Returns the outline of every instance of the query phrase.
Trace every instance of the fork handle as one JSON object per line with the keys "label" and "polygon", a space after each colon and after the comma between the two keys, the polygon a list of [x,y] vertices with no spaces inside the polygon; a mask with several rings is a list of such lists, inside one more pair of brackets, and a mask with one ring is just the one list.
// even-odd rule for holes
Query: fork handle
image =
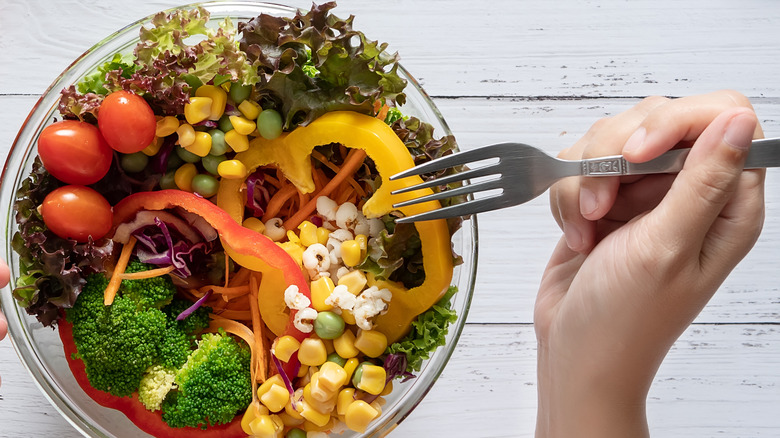
{"label": "fork handle", "polygon": [[[630,163],[621,155],[603,157],[581,160],[581,176],[607,176],[664,173],[676,173],[681,170],[691,148],[671,150],[652,160],[641,163]],[[780,167],[780,137],[753,141],[744,166],[745,169],[757,168]]]}

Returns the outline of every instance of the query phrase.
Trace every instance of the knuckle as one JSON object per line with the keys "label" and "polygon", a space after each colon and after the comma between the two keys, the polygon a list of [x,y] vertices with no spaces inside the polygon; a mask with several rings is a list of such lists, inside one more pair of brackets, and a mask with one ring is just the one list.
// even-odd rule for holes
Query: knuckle
{"label": "knuckle", "polygon": [[694,183],[693,185],[694,195],[708,203],[714,205],[723,205],[729,200],[735,191],[734,174],[732,170],[727,168],[720,167],[718,168],[710,169],[706,172],[698,172],[694,174]]}
{"label": "knuckle", "polygon": [[752,104],[747,96],[735,90],[728,89],[720,91],[726,98],[732,102],[735,107],[753,108]]}

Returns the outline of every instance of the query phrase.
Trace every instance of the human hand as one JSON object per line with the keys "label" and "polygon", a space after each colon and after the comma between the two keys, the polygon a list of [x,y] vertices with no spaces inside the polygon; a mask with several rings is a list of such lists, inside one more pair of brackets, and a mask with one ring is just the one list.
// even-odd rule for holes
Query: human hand
{"label": "human hand", "polygon": [[698,314],[730,272],[756,242],[764,220],[763,187],[765,170],[742,170],[751,139],[763,136],[749,101],[738,93],[725,91],[680,99],[649,98],[622,114],[597,122],[579,142],[559,155],[566,159],[581,159],[622,153],[629,162],[644,162],[678,145],[694,146],[679,175],[566,179],[551,188],[551,209],[565,236],[555,248],[542,279],[534,314],[538,342],[539,402],[537,437],[646,436],[645,399],[655,373],[673,343]]}
{"label": "human hand", "polygon": [[[8,283],[10,279],[10,275],[9,268],[5,262],[0,258],[0,288],[5,287]],[[0,340],[4,339],[7,333],[7,321],[1,311],[0,313]]]}

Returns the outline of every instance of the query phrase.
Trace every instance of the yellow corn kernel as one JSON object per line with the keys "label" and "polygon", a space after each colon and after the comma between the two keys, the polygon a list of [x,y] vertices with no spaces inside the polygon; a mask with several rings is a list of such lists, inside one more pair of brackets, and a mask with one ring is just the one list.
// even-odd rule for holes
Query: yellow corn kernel
{"label": "yellow corn kernel", "polygon": [[332,393],[338,390],[347,383],[347,374],[343,367],[336,363],[328,361],[321,366],[318,372],[319,376],[318,381],[318,385],[322,388]]}
{"label": "yellow corn kernel", "polygon": [[358,270],[354,270],[338,278],[338,285],[342,285],[346,286],[349,292],[356,296],[362,292],[365,287],[367,283],[367,279],[365,275],[362,271]]}
{"label": "yellow corn kernel", "polygon": [[299,350],[301,344],[297,339],[289,335],[284,335],[275,340],[272,347],[273,353],[281,362],[288,362],[293,353]]}
{"label": "yellow corn kernel", "polygon": [[211,102],[209,108],[209,113],[207,117],[210,120],[218,120],[223,115],[227,100],[227,94],[223,88],[212,85],[202,85],[196,89],[195,95],[198,97],[210,98]]}
{"label": "yellow corn kernel", "polygon": [[331,417],[329,413],[323,413],[318,411],[309,403],[305,401],[300,401],[303,408],[300,413],[302,417],[317,426],[325,426],[330,421]]}
{"label": "yellow corn kernel", "polygon": [[158,137],[165,137],[173,134],[179,126],[180,122],[175,116],[166,116],[157,121],[155,135]]}
{"label": "yellow corn kernel", "polygon": [[351,267],[356,266],[362,260],[361,255],[360,245],[356,240],[352,239],[341,242],[341,254],[342,260],[346,266]]}
{"label": "yellow corn kernel", "polygon": [[323,425],[318,425],[310,421],[304,421],[303,426],[304,431],[306,431],[308,437],[308,432],[327,432],[332,430],[336,425],[337,420],[333,417],[330,417],[330,420]]}
{"label": "yellow corn kernel", "polygon": [[390,394],[392,392],[393,388],[393,382],[392,380],[388,382],[387,382],[384,389],[383,390],[380,394],[380,396],[386,396]]}
{"label": "yellow corn kernel", "polygon": [[379,395],[384,389],[386,382],[386,371],[383,367],[366,363],[361,366],[362,374],[359,382],[357,382],[356,388],[367,392],[373,395]]}
{"label": "yellow corn kernel", "polygon": [[286,252],[297,262],[298,266],[302,266],[302,259],[305,248],[300,245],[301,244],[291,242],[287,242],[277,243],[277,245],[281,247]]}
{"label": "yellow corn kernel", "polygon": [[178,188],[185,191],[192,192],[192,181],[194,177],[198,172],[196,166],[192,163],[186,163],[177,169],[174,174],[174,182]]}
{"label": "yellow corn kernel", "polygon": [[361,252],[361,254],[365,254],[367,250],[368,246],[368,238],[366,235],[362,234],[357,234],[354,238],[356,242],[358,242]]}
{"label": "yellow corn kernel", "polygon": [[220,84],[220,86],[224,91],[229,93],[232,83],[229,81],[227,81]]}
{"label": "yellow corn kernel", "polygon": [[233,115],[228,117],[235,131],[242,135],[248,135],[252,133],[256,128],[256,123],[242,116]]}
{"label": "yellow corn kernel", "polygon": [[324,413],[330,413],[335,409],[337,398],[337,392],[329,392],[325,391],[321,388],[315,388],[314,381],[315,383],[318,377],[316,373],[312,377],[312,382],[304,386],[303,393],[303,400],[319,412]]}
{"label": "yellow corn kernel", "polygon": [[207,132],[199,131],[194,132],[195,140],[190,145],[183,147],[188,151],[200,157],[205,157],[210,152],[212,144],[212,139],[211,135]]}
{"label": "yellow corn kernel", "polygon": [[335,288],[333,281],[328,277],[321,277],[311,283],[310,287],[312,306],[317,312],[330,310],[333,308],[331,305],[325,304],[325,300],[329,297]]}
{"label": "yellow corn kernel", "polygon": [[255,102],[248,99],[245,99],[242,103],[238,105],[238,109],[245,118],[252,120],[256,120],[260,112],[260,108],[259,104]]}
{"label": "yellow corn kernel", "polygon": [[154,140],[145,148],[141,152],[150,157],[156,155],[159,151],[163,143],[163,138],[155,136]]}
{"label": "yellow corn kernel", "polygon": [[327,350],[325,345],[321,339],[314,337],[308,337],[303,340],[298,351],[298,358],[302,365],[318,366],[324,363],[327,359]]}
{"label": "yellow corn kernel", "polygon": [[323,343],[325,344],[326,348],[326,350],[329,355],[335,352],[335,349],[333,345],[333,341],[330,339],[323,339]]}
{"label": "yellow corn kernel", "polygon": [[303,421],[303,417],[300,414],[301,406],[298,402],[296,405],[297,411],[292,405],[292,399],[289,399],[284,409],[284,413],[293,419]]}
{"label": "yellow corn kernel", "polygon": [[185,104],[184,109],[185,120],[190,124],[196,124],[209,118],[211,111],[211,107],[213,102],[211,98],[207,97],[191,97],[188,103]]}
{"label": "yellow corn kernel", "polygon": [[263,222],[259,218],[253,217],[249,217],[242,222],[242,226],[250,229],[259,233],[263,233],[265,230],[265,226]]}
{"label": "yellow corn kernel", "polygon": [[242,152],[248,150],[249,146],[249,141],[247,135],[243,135],[234,129],[226,132],[224,136],[225,142],[230,146],[233,151],[238,152]]}
{"label": "yellow corn kernel", "polygon": [[366,430],[371,421],[373,421],[379,414],[374,407],[362,400],[356,400],[348,406],[345,413],[345,423],[348,428],[354,431],[362,433]]}
{"label": "yellow corn kernel", "polygon": [[339,393],[337,397],[337,402],[336,411],[338,415],[345,415],[348,407],[351,403],[355,401],[354,395],[355,393],[355,389],[350,387],[346,388],[343,388]]}
{"label": "yellow corn kernel", "polygon": [[354,372],[359,364],[360,363],[358,359],[353,357],[353,358],[348,359],[344,366],[344,368],[347,374],[347,381],[351,380]]}
{"label": "yellow corn kernel", "polygon": [[232,160],[226,160],[219,163],[217,170],[218,174],[222,177],[228,179],[242,179],[246,178],[247,174],[247,169],[243,162],[234,159]]}
{"label": "yellow corn kernel", "polygon": [[340,336],[333,340],[333,343],[336,353],[343,358],[347,359],[356,357],[359,353],[359,351],[355,346],[355,335],[351,330],[347,329]]}
{"label": "yellow corn kernel", "polygon": [[304,420],[296,411],[297,418],[293,416],[284,411],[276,414],[282,422],[286,427],[295,427],[303,424]]}
{"label": "yellow corn kernel", "polygon": [[375,358],[383,354],[387,347],[387,338],[382,332],[374,330],[359,330],[354,343],[355,347],[369,357]]}
{"label": "yellow corn kernel", "polygon": [[177,143],[183,147],[187,147],[195,141],[195,132],[193,126],[189,124],[181,124],[176,130],[178,137]]}
{"label": "yellow corn kernel", "polygon": [[292,230],[288,230],[286,234],[288,241],[296,244],[300,244],[300,240],[297,234]]}
{"label": "yellow corn kernel", "polygon": [[253,438],[278,438],[283,429],[283,423],[282,427],[269,415],[260,415],[250,422],[249,425]]}
{"label": "yellow corn kernel", "polygon": [[317,229],[318,227],[309,221],[304,221],[297,227],[300,231],[299,237],[302,244],[307,247],[315,243],[318,243],[317,234]]}
{"label": "yellow corn kernel", "polygon": [[317,242],[321,244],[326,245],[331,231],[323,227],[318,227],[316,231]]}
{"label": "yellow corn kernel", "polygon": [[378,398],[371,402],[370,405],[372,407],[376,410],[378,414],[376,415],[381,415],[382,411],[382,406],[383,406],[385,402],[383,398],[379,397]]}
{"label": "yellow corn kernel", "polygon": [[296,377],[300,378],[308,374],[309,368],[309,366],[302,364],[300,368]]}
{"label": "yellow corn kernel", "polygon": [[283,410],[286,403],[290,398],[290,394],[285,385],[280,385],[274,384],[260,397],[260,401],[272,412],[278,412]]}
{"label": "yellow corn kernel", "polygon": [[260,415],[268,415],[269,411],[262,405],[257,404],[255,405],[250,405],[244,413],[242,417],[241,424],[243,430],[246,434],[251,435],[250,423]]}
{"label": "yellow corn kernel", "polygon": [[258,398],[262,398],[263,395],[267,392],[275,385],[279,385],[286,388],[286,386],[281,376],[277,374],[267,379],[259,386],[257,390],[257,394]]}
{"label": "yellow corn kernel", "polygon": [[344,309],[342,309],[342,313],[341,315],[346,324],[351,325],[356,325],[356,320],[352,311]]}

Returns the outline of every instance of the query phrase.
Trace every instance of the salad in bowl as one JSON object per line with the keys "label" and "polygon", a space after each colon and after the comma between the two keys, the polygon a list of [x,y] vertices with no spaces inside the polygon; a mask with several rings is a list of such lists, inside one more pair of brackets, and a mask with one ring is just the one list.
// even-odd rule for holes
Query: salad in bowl
{"label": "salad in bowl", "polygon": [[336,3],[327,3],[302,11],[255,3],[230,2],[194,5],[163,12],[130,26],[90,51],[53,84],[20,132],[3,175],[3,202],[14,207],[9,220],[14,309],[3,291],[3,304],[19,354],[48,396],[75,426],[93,436],[207,436],[298,437],[382,435],[405,417],[431,387],[452,352],[465,318],[474,282],[476,224],[456,218],[397,225],[394,219],[440,207],[436,201],[398,209],[392,205],[431,189],[400,195],[391,192],[421,182],[420,177],[390,180],[397,172],[457,150],[456,143],[428,98],[383,45],[352,28],[354,18],[340,19],[331,12]]}

